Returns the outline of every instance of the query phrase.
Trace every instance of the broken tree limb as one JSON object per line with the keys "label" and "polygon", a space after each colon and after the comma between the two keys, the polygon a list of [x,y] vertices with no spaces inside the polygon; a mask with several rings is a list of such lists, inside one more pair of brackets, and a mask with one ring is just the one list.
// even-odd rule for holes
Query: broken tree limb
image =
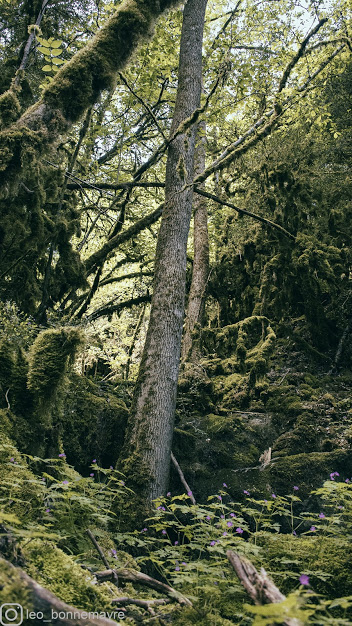
{"label": "broken tree limb", "polygon": [[123,569],[110,569],[100,572],[96,572],[95,575],[98,581],[112,580],[115,573],[120,579],[135,583],[142,584],[159,592],[164,594],[178,602],[181,605],[193,606],[192,605],[191,601],[173,588],[172,587],[145,574],[134,570]]}
{"label": "broken tree limb", "polygon": [[192,504],[196,504],[196,502],[192,492],[185,478],[181,468],[176,459],[173,453],[171,451],[171,460],[179,475],[181,481],[184,487],[192,502]]}
{"label": "broken tree limb", "polygon": [[[230,550],[227,553],[227,557],[230,563],[246,591],[256,605],[261,605],[273,603],[282,603],[286,598],[275,585],[266,572],[262,567],[259,573],[250,561],[234,552]],[[298,619],[290,618],[283,622],[284,626],[303,626],[302,622]]]}
{"label": "broken tree limb", "polygon": [[[38,626],[43,624],[43,619],[56,626],[78,626],[84,622],[85,626],[116,626],[117,622],[111,619],[104,617],[100,617],[101,613],[94,611],[94,607],[91,611],[76,608],[67,604],[61,600],[51,592],[40,585],[21,569],[16,567],[4,559],[0,557],[0,566],[8,571],[9,575],[19,579],[19,581],[28,594],[28,606],[23,606],[23,615],[27,610],[37,616],[30,619],[33,626]],[[118,615],[118,611],[111,611],[112,616]]]}

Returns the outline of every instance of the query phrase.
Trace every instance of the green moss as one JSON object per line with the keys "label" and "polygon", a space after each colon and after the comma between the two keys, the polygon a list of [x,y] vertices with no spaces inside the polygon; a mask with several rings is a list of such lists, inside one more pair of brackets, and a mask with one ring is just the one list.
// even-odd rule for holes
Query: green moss
{"label": "green moss", "polygon": [[106,389],[102,390],[99,386],[89,379],[72,373],[65,392],[64,408],[62,412],[61,425],[61,437],[64,449],[69,461],[73,463],[78,471],[86,473],[90,466],[92,459],[96,458],[98,463],[105,468],[115,464],[122,448],[128,415],[126,404],[113,393]]}
{"label": "green moss", "polygon": [[69,327],[61,329],[50,329],[40,333],[31,347],[29,355],[28,387],[39,399],[45,403],[50,403],[55,396],[58,388],[63,381],[69,362],[73,360],[77,349],[82,340],[81,332],[78,329]]}
{"label": "green moss", "polygon": [[17,95],[12,88],[4,93],[0,97],[0,127],[9,125],[19,116],[21,108]]}
{"label": "green moss", "polygon": [[153,22],[154,16],[158,14],[157,3],[136,2],[132,0],[127,0],[118,9],[93,39],[65,65],[45,91],[42,98],[54,109],[59,108],[67,119],[72,122],[77,120],[97,99],[100,92],[113,86],[117,70],[122,68],[139,41],[149,34]]}
{"label": "green moss", "polygon": [[[281,591],[287,593],[297,586],[298,579],[302,571],[310,571],[310,583],[315,592],[326,595],[330,598],[346,596],[350,595],[352,586],[352,571],[350,565],[352,557],[352,548],[349,542],[343,539],[313,536],[307,537],[295,537],[281,534],[265,538],[265,568],[269,568]],[[292,579],[283,572],[289,568],[293,574]],[[285,561],[290,563],[283,567]],[[294,571],[298,575],[294,579]]]}
{"label": "green moss", "polygon": [[281,493],[291,493],[293,485],[298,485],[300,489],[300,493],[301,497],[305,497],[318,485],[328,478],[330,473],[338,470],[342,477],[350,476],[352,471],[352,463],[349,451],[341,450],[335,450],[331,452],[314,452],[297,454],[275,459],[271,466],[262,472],[267,476],[268,480],[276,492]]}
{"label": "green moss", "polygon": [[111,594],[107,586],[98,586],[94,584],[93,577],[80,567],[73,558],[49,542],[35,539],[22,545],[22,552],[26,560],[27,572],[32,577],[40,584],[51,591],[63,601],[80,609],[103,611],[111,604]]}
{"label": "green moss", "polygon": [[32,604],[30,594],[24,582],[22,581],[15,568],[5,561],[4,559],[0,558],[0,605],[9,603],[12,604],[17,604],[30,610],[32,608]]}

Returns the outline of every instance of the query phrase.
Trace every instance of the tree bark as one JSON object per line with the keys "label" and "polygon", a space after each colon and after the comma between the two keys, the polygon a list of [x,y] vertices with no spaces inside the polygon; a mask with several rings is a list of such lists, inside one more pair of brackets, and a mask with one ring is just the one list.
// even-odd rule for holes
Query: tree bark
{"label": "tree bark", "polygon": [[[198,194],[194,194],[194,256],[192,278],[188,301],[182,348],[182,362],[186,361],[191,356],[193,347],[192,334],[197,324],[201,325],[204,317],[205,299],[205,294],[209,273],[209,248],[207,204],[206,199]],[[198,126],[199,136],[195,159],[195,175],[197,176],[203,173],[205,168],[205,148],[206,140],[205,133],[206,129],[205,122],[201,122]]]}
{"label": "tree bark", "polygon": [[[166,169],[165,204],[157,244],[154,283],[149,326],[138,376],[121,464],[123,470],[129,478],[133,487],[143,500],[149,502],[164,493],[167,488],[174,421],[184,311],[187,243],[192,207],[192,188],[196,127],[194,125],[185,132],[179,134],[169,146]],[[184,10],[180,49],[179,78],[171,135],[200,105],[202,78],[202,46],[205,10],[207,0],[188,0]]]}

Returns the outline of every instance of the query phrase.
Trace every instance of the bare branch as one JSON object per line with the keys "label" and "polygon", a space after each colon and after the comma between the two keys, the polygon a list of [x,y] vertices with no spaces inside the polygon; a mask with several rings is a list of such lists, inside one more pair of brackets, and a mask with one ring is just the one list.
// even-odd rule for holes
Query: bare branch
{"label": "bare branch", "polygon": [[295,67],[299,60],[304,54],[306,47],[310,40],[320,29],[324,24],[328,21],[327,18],[322,18],[318,23],[315,28],[310,31],[301,44],[295,56],[291,60],[284,72],[281,79],[279,84],[278,93],[279,93],[285,88],[288,79],[291,73],[293,68]]}
{"label": "bare branch", "polygon": [[120,245],[135,236],[140,232],[157,221],[161,216],[164,204],[160,204],[154,211],[143,218],[124,231],[118,234],[105,243],[98,251],[94,253],[87,259],[86,264],[87,276],[89,276],[101,262],[104,258],[105,260],[109,254]]}
{"label": "bare branch", "polygon": [[110,316],[114,313],[118,314],[125,308],[131,308],[140,304],[151,301],[151,295],[148,293],[143,295],[123,301],[115,305],[108,306],[106,305],[101,307],[97,309],[91,314],[86,318],[90,321],[93,321],[98,318],[104,316]]}
{"label": "bare branch", "polygon": [[110,569],[102,572],[96,572],[95,575],[98,581],[111,580],[114,573],[115,572],[120,579],[129,581],[135,583],[139,583],[166,595],[182,605],[192,606],[191,601],[180,593],[170,586],[143,573],[138,571],[123,569],[118,569],[114,570]]}
{"label": "bare branch", "polygon": [[286,236],[295,241],[295,236],[283,227],[276,223],[268,219],[241,208],[237,207],[233,204],[222,200],[213,194],[209,193],[198,187],[194,187],[194,191],[199,194],[216,202],[224,206],[227,206],[233,209],[240,214],[248,216],[273,228],[274,228],[282,233]]}
{"label": "bare branch", "polygon": [[185,478],[182,470],[173,453],[171,451],[171,460],[177,471],[179,475],[181,481],[184,487],[192,502],[192,504],[196,504],[196,501],[190,488]]}

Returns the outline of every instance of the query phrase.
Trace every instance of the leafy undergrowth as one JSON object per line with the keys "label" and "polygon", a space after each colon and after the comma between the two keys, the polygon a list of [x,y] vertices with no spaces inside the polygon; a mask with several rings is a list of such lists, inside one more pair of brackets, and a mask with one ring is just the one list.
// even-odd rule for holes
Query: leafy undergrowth
{"label": "leafy undergrowth", "polygon": [[[352,619],[352,554],[351,539],[352,517],[352,483],[333,470],[324,485],[313,493],[314,511],[303,510],[299,485],[293,485],[291,494],[283,496],[273,493],[261,500],[244,491],[242,502],[232,502],[225,485],[204,504],[191,504],[190,494],[170,495],[156,502],[155,509],[142,528],[127,532],[120,529],[119,514],[133,495],[116,469],[102,469],[92,460],[91,476],[83,478],[67,462],[63,452],[58,459],[43,459],[18,453],[9,440],[4,437],[0,446],[1,550],[5,558],[21,566],[36,580],[66,602],[84,610],[99,611],[111,609],[111,601],[119,595],[142,599],[160,598],[159,594],[138,584],[127,583],[120,595],[111,581],[98,584],[94,573],[106,568],[86,533],[88,527],[97,539],[111,567],[140,570],[168,584],[192,601],[192,608],[173,603],[155,607],[155,612],[170,624],[251,624],[263,626],[295,617],[305,624],[348,625]],[[228,549],[250,559],[257,568],[264,567],[287,598],[281,604],[253,607],[225,556]],[[148,622],[153,617],[142,608],[127,606],[124,623]],[[13,602],[14,585],[3,585],[0,591],[0,602]]]}

